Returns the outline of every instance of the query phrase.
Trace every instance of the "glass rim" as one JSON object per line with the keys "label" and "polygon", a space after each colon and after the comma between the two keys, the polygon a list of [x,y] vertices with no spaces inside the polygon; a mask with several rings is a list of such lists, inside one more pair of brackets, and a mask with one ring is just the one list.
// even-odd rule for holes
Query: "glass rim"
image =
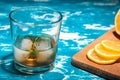
{"label": "glass rim", "polygon": [[[61,21],[63,17],[61,13],[61,12],[58,11],[54,9],[46,7],[40,6],[28,6],[26,7],[22,7],[12,10],[9,14],[9,19],[18,24],[21,25],[35,26],[46,26],[51,25],[57,23]],[[22,10],[31,10],[34,9],[32,10],[39,9],[41,8],[42,11],[42,8],[48,10],[55,12],[58,14],[59,14],[60,18],[55,21],[54,21],[50,23],[45,24],[47,23],[40,24],[42,23],[38,24],[30,24],[22,23],[14,19],[12,16],[14,12]],[[31,8],[32,8],[33,9],[31,9]]]}

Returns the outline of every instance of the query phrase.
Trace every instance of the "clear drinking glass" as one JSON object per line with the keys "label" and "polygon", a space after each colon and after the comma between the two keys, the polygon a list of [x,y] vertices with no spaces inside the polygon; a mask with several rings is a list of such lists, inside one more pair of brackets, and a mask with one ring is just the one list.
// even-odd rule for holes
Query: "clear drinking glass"
{"label": "clear drinking glass", "polygon": [[25,7],[27,8],[22,8],[11,11],[9,15],[10,20],[11,32],[12,37],[13,41],[13,45],[14,59],[15,68],[21,72],[29,74],[38,73],[42,73],[50,70],[53,69],[56,56],[57,50],[57,45],[59,37],[60,29],[60,28],[62,17],[61,13],[52,9],[47,8],[43,7]]}

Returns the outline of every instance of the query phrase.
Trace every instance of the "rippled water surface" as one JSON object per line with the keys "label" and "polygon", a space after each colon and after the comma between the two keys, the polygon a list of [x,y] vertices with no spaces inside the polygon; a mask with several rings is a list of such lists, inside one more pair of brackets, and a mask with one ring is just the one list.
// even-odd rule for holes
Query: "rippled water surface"
{"label": "rippled water surface", "polygon": [[[114,18],[117,11],[120,7],[120,1],[118,0],[100,0],[102,1],[94,0],[86,0],[88,1],[80,0],[32,0],[0,0],[0,80],[34,80],[32,79],[40,80],[103,80],[105,79],[98,76],[83,70],[75,67],[71,64],[71,60],[72,56],[82,49],[90,43],[102,35],[113,27],[114,27]],[[10,31],[9,20],[8,16],[10,11],[17,8],[21,7],[25,7],[26,6],[43,6],[53,8],[60,11],[61,12],[63,16],[63,20],[61,28],[59,43],[58,50],[55,67],[53,70],[47,73],[43,74],[32,75],[28,75],[22,74],[15,70],[13,66],[13,55],[12,51]]]}

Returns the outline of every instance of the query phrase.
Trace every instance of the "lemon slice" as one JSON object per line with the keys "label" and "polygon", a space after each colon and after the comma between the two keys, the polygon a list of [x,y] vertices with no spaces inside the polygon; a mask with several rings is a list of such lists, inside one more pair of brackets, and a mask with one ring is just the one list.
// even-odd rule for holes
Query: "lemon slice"
{"label": "lemon slice", "polygon": [[90,49],[87,54],[86,57],[87,55],[88,59],[96,63],[101,64],[111,64],[115,62],[116,60],[115,59],[111,60],[113,59],[107,60],[109,59],[102,58],[96,55],[96,51],[95,53],[94,49]]}
{"label": "lemon slice", "polygon": [[104,40],[102,41],[101,42],[101,43],[104,47],[105,48],[108,50],[118,52],[120,53],[120,42],[117,42],[108,40]]}
{"label": "lemon slice", "polygon": [[120,35],[120,9],[119,9],[115,17],[115,27],[116,33]]}
{"label": "lemon slice", "polygon": [[96,44],[95,49],[96,54],[101,57],[105,59],[109,59],[118,60],[116,59],[120,58],[120,52],[111,51],[106,49],[100,44]]}

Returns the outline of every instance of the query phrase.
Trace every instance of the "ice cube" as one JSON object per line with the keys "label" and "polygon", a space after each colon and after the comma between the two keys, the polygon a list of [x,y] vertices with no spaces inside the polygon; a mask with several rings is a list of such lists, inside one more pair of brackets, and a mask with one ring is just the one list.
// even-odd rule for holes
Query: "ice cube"
{"label": "ice cube", "polygon": [[29,56],[30,52],[22,50],[19,49],[14,46],[13,49],[14,47],[14,55],[15,59],[19,62],[21,62],[25,61],[25,59]]}
{"label": "ice cube", "polygon": [[31,50],[32,48],[33,43],[32,40],[31,40],[27,38],[25,39],[23,39],[21,43],[21,49],[26,50]]}
{"label": "ice cube", "polygon": [[49,38],[43,38],[39,37],[35,40],[34,45],[37,50],[46,50],[51,48],[51,39]]}
{"label": "ice cube", "polygon": [[53,50],[51,49],[48,50],[39,52],[37,56],[37,62],[43,62],[47,61],[50,57],[50,56],[54,54]]}

